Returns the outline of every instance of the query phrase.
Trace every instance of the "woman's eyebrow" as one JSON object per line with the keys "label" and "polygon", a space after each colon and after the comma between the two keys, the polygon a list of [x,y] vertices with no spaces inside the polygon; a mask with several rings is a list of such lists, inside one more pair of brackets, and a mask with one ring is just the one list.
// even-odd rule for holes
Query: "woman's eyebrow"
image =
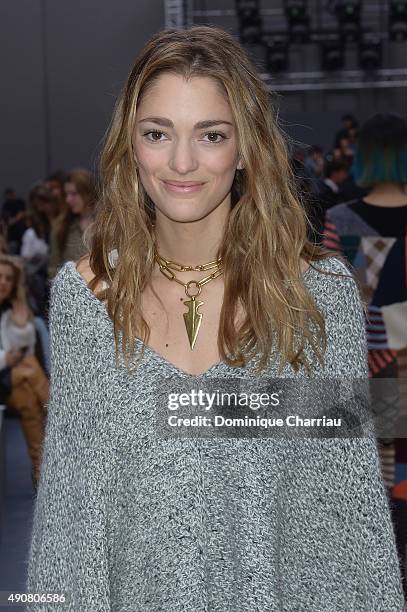
{"label": "woman's eyebrow", "polygon": [[[161,126],[172,128],[175,126],[172,121],[168,119],[161,117],[147,117],[142,119],[137,123],[147,122],[151,122]],[[222,119],[216,119],[210,120],[201,121],[195,124],[194,129],[203,129],[211,127],[216,125],[223,124],[234,125],[230,122]]]}

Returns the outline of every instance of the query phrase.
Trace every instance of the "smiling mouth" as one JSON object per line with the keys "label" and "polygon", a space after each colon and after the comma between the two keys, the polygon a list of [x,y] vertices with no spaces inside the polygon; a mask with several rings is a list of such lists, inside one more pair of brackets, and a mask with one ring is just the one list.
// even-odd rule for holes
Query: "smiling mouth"
{"label": "smiling mouth", "polygon": [[179,183],[174,183],[167,181],[162,181],[165,188],[169,191],[175,193],[191,193],[196,192],[201,190],[206,183],[193,183],[189,182]]}
{"label": "smiling mouth", "polygon": [[164,180],[163,182],[167,184],[172,186],[184,188],[197,186],[205,184],[202,182],[184,182],[172,181],[168,181]]}

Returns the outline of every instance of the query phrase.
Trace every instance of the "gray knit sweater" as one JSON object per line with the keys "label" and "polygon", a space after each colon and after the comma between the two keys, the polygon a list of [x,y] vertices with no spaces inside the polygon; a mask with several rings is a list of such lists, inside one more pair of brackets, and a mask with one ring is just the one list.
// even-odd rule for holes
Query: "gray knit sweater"
{"label": "gray knit sweater", "polygon": [[[175,378],[193,379],[148,347],[137,371],[129,374],[123,366],[115,367],[113,327],[107,313],[70,261],[60,269],[52,284],[50,318],[52,346],[51,390],[41,476],[35,508],[26,590],[31,593],[65,593],[69,601],[64,605],[40,603],[29,606],[35,612],[58,610],[81,612],[400,612],[404,609],[399,569],[388,505],[373,437],[322,439],[165,439],[157,435],[155,416],[159,380]],[[327,275],[309,268],[303,279],[325,317],[328,341],[325,365],[317,372],[319,377],[366,377],[367,371],[363,313],[353,279]],[[231,368],[221,361],[202,375],[201,379],[255,376],[250,368]],[[346,267],[334,258],[318,263],[319,269],[345,273]],[[281,376],[299,376],[288,365]],[[276,376],[272,362],[268,374]]]}

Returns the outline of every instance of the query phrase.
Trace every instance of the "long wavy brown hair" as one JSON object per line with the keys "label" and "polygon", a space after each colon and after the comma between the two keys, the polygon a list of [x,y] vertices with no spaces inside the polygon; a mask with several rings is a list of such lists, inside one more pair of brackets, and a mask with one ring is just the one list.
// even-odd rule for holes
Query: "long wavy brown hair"
{"label": "long wavy brown hair", "polygon": [[[97,188],[97,184],[95,178],[92,173],[85,169],[78,168],[72,170],[66,174],[65,183],[73,183],[79,194],[84,201],[86,207],[91,211],[94,209],[98,195]],[[64,211],[55,219],[57,240],[61,252],[65,248],[68,236],[70,226],[77,217],[68,205]]]}
{"label": "long wavy brown hair", "polygon": [[28,317],[32,322],[34,318],[34,314],[28,302],[27,298],[25,274],[24,267],[19,257],[17,256],[1,253],[0,256],[0,265],[7,265],[12,270],[13,278],[13,285],[9,295],[6,299],[11,302],[14,300],[24,304],[28,310]]}
{"label": "long wavy brown hair", "polygon": [[[271,97],[250,59],[232,35],[213,26],[194,26],[182,31],[167,28],[153,36],[139,54],[117,101],[101,154],[100,167],[101,192],[96,211],[95,221],[85,236],[90,254],[89,263],[94,275],[89,286],[106,305],[108,314],[113,323],[117,359],[120,339],[126,366],[135,356],[136,337],[140,337],[143,343],[137,361],[142,356],[151,332],[141,310],[141,295],[150,279],[154,265],[154,207],[140,180],[133,156],[132,139],[137,108],[143,95],[162,73],[170,72],[188,79],[195,77],[211,77],[221,86],[228,100],[237,126],[239,147],[244,169],[236,171],[231,193],[232,204],[225,233],[217,255],[223,259],[224,279],[224,298],[219,323],[218,348],[222,359],[231,366],[244,366],[255,354],[259,355],[258,371],[265,369],[273,349],[279,357],[280,371],[289,362],[296,371],[302,366],[310,373],[313,361],[306,358],[305,348],[308,344],[317,360],[322,363],[326,342],[324,320],[302,280],[301,258],[310,263],[333,254],[307,241],[307,220],[289,161],[287,137],[279,126]],[[233,323],[240,300],[246,317],[237,330]],[[119,256],[115,266],[109,262],[108,253],[116,248]],[[108,283],[103,290],[97,290],[100,280]]]}

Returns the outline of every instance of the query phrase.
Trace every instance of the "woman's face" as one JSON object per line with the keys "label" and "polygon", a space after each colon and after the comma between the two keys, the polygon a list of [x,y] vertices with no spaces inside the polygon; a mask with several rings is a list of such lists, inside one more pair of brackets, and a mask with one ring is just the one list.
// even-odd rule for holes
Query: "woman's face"
{"label": "woman's face", "polygon": [[85,203],[82,197],[79,193],[74,183],[68,182],[64,184],[65,197],[66,201],[69,206],[74,214],[79,215],[83,214],[85,209]]}
{"label": "woman's face", "polygon": [[53,208],[53,204],[49,201],[42,198],[34,198],[32,202],[32,205],[34,209],[41,213],[46,214]]}
{"label": "woman's face", "polygon": [[7,264],[0,264],[0,302],[1,302],[9,298],[14,285],[14,274],[13,270],[11,266]]}
{"label": "woman's face", "polygon": [[59,200],[63,198],[64,197],[62,188],[59,182],[57,181],[49,181],[46,183],[49,188],[51,191],[53,196]]}
{"label": "woman's face", "polygon": [[[230,208],[230,193],[236,170],[240,167],[236,127],[228,101],[220,91],[212,78],[194,77],[188,83],[182,76],[166,73],[159,77],[155,83],[143,96],[137,109],[133,143],[134,158],[138,167],[139,176],[145,190],[155,205],[157,214],[162,214],[175,221],[190,222],[202,219],[222,204]],[[186,185],[173,187],[167,183],[175,181]],[[187,187],[191,183],[199,183],[194,187]],[[207,125],[196,125],[203,122]]]}

